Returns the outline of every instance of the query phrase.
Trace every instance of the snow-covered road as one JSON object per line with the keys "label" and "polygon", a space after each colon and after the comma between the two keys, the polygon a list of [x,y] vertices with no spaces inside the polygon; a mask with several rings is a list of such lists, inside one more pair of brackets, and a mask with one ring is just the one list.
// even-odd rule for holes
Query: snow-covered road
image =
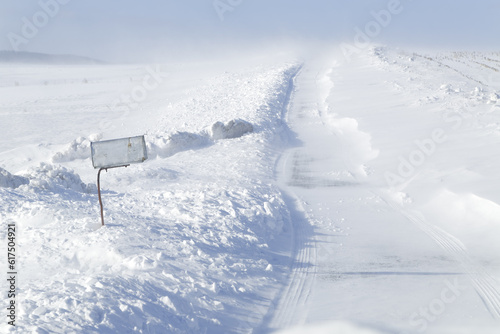
{"label": "snow-covered road", "polygon": [[[441,126],[434,113],[428,113],[425,105],[415,109],[417,122],[411,119],[412,114],[405,111],[408,101],[401,101],[400,89],[392,89],[395,80],[405,80],[405,73],[394,70],[389,71],[377,62],[377,57],[362,56],[347,64],[329,64],[324,61],[312,61],[304,67],[297,79],[288,118],[290,128],[296,135],[295,146],[284,153],[279,166],[279,183],[289,199],[294,229],[294,258],[288,285],[275,303],[276,307],[268,324],[268,330],[303,325],[310,325],[289,333],[318,331],[326,333],[341,329],[354,332],[363,331],[352,324],[363,324],[365,328],[391,333],[470,333],[478,330],[482,333],[493,333],[499,331],[500,297],[498,280],[498,264],[493,253],[474,260],[463,242],[438,225],[444,223],[433,216],[427,219],[419,205],[413,205],[409,194],[402,192],[409,187],[415,197],[429,196],[429,189],[412,189],[418,181],[410,180],[406,185],[394,187],[387,180],[391,166],[379,159],[401,141],[419,140],[411,131],[426,135]],[[436,151],[439,144],[424,138],[418,148]],[[460,165],[467,156],[449,156],[449,152],[441,151],[442,159],[453,158]],[[421,169],[420,173],[429,172],[431,161],[411,167]],[[420,155],[409,145],[411,159]],[[407,134],[402,136],[398,127],[403,127]],[[483,263],[491,264],[492,259],[497,265],[484,267]],[[440,207],[441,211],[450,211],[451,207]],[[437,188],[453,185],[440,183]],[[439,171],[453,175],[455,171]],[[497,245],[498,237],[489,246]],[[498,141],[498,133],[491,139]]]}

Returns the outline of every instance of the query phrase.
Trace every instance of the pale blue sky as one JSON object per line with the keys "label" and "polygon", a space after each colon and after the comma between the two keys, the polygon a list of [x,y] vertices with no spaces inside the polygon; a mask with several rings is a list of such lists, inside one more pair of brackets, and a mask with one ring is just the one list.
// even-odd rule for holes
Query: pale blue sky
{"label": "pale blue sky", "polygon": [[[22,1],[2,0],[0,4],[0,49],[12,49],[14,35],[25,39],[16,39],[18,50],[54,53],[70,53],[107,59],[134,58],[161,51],[173,53],[192,53],[211,49],[240,48],[246,45],[256,45],[260,42],[278,41],[294,39],[352,43],[356,35],[356,27],[364,32],[367,23],[374,20],[372,12],[379,13],[392,5],[401,12],[392,15],[387,25],[369,39],[374,42],[405,46],[491,49],[500,50],[500,0],[490,0],[306,0],[302,1],[282,0],[134,0],[26,0]],[[23,30],[26,20],[32,23],[38,19],[39,30],[27,39],[23,34]],[[49,4],[45,11],[54,16],[44,14],[41,3]],[[219,14],[214,4],[220,4]],[[64,3],[56,8],[53,3]]]}

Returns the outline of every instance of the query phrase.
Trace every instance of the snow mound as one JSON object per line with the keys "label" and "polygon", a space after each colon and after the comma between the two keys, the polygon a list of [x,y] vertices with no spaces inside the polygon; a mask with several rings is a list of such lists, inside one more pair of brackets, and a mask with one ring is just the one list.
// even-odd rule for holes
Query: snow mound
{"label": "snow mound", "polygon": [[238,138],[247,133],[253,132],[253,125],[249,122],[239,119],[234,119],[224,124],[219,121],[214,123],[208,130],[204,130],[198,133],[190,132],[176,132],[166,137],[160,135],[148,136],[147,144],[148,154],[151,157],[157,156],[161,158],[169,157],[179,152],[198,149],[212,145],[214,141],[221,139],[231,139]]}
{"label": "snow mound", "polygon": [[236,119],[228,122],[229,123],[224,124],[221,122],[217,122],[213,124],[210,130],[210,136],[212,140],[227,139],[238,138],[244,135],[244,134],[253,132],[253,128],[252,124],[246,121],[240,119]]}
{"label": "snow mound", "polygon": [[81,137],[77,138],[67,145],[63,152],[58,152],[53,156],[51,160],[58,163],[63,162],[67,162],[72,161],[78,159],[86,159],[91,157],[90,143],[102,139],[102,134],[94,134],[89,136],[89,138]]}
{"label": "snow mound", "polygon": [[150,139],[148,139],[147,146],[149,157],[157,156],[163,158],[171,156],[179,152],[201,148],[210,145],[210,140],[206,137],[199,134],[187,132],[177,132],[167,137],[164,137],[157,135]]}
{"label": "snow mound", "polygon": [[0,168],[0,187],[7,188],[16,188],[24,184],[28,184],[30,182],[27,178],[19,176],[14,175],[2,168]]}
{"label": "snow mound", "polygon": [[81,180],[80,176],[73,171],[62,166],[56,166],[46,163],[40,163],[39,166],[30,170],[25,174],[25,178],[29,179],[29,183],[28,187],[32,189],[38,189],[56,192],[67,189],[78,192],[89,193],[97,192],[97,187],[93,184],[86,184]]}

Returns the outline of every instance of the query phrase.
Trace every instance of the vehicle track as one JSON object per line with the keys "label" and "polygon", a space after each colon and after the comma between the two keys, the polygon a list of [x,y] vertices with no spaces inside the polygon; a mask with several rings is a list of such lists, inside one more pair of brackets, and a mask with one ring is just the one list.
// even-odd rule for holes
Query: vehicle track
{"label": "vehicle track", "polygon": [[471,259],[464,244],[458,239],[452,235],[438,227],[426,221],[425,217],[419,212],[411,212],[402,208],[391,201],[378,194],[389,206],[398,211],[421,230],[425,233],[451,256],[460,263],[468,277],[471,281],[474,288],[492,317],[496,319],[500,319],[500,293],[498,288],[499,284],[487,271]]}
{"label": "vehicle track", "polygon": [[307,313],[305,306],[315,278],[316,244],[312,228],[301,202],[298,198],[287,195],[287,203],[291,209],[292,233],[292,259],[291,270],[287,285],[282,292],[274,304],[275,308],[267,328],[274,329],[285,328],[291,326],[302,324],[306,317]]}
{"label": "vehicle track", "polygon": [[[291,254],[290,273],[286,285],[277,295],[260,328],[257,332],[279,329],[301,324],[305,321],[307,313],[305,306],[315,279],[316,243],[314,232],[302,202],[288,187],[292,183],[294,176],[293,171],[297,163],[296,155],[300,148],[292,148],[284,152],[276,164],[275,169],[278,181],[281,185],[284,199],[290,212],[291,232]],[[287,121],[293,107],[302,107],[300,102],[294,105],[297,83],[297,79],[302,73],[302,67],[300,67],[295,75],[290,81],[288,102],[284,105],[283,120]]]}

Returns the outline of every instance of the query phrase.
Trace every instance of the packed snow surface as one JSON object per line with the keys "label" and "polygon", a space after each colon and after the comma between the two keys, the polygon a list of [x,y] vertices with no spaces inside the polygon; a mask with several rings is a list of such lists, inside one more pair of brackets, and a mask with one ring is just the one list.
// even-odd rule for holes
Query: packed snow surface
{"label": "packed snow surface", "polygon": [[[500,210],[498,149],[500,142],[500,55],[496,53],[446,52],[411,52],[375,46],[349,59],[333,51],[316,52],[320,56],[292,59],[277,56],[219,62],[175,63],[156,65],[64,65],[0,64],[0,214],[2,247],[7,247],[7,223],[16,225],[16,327],[8,325],[5,302],[1,332],[36,333],[380,333],[497,333],[500,328]],[[96,182],[97,170],[92,169],[90,142],[145,134],[149,159],[143,163],[101,172],[105,227],[101,225]],[[7,257],[3,256],[0,265],[7,272]]]}

